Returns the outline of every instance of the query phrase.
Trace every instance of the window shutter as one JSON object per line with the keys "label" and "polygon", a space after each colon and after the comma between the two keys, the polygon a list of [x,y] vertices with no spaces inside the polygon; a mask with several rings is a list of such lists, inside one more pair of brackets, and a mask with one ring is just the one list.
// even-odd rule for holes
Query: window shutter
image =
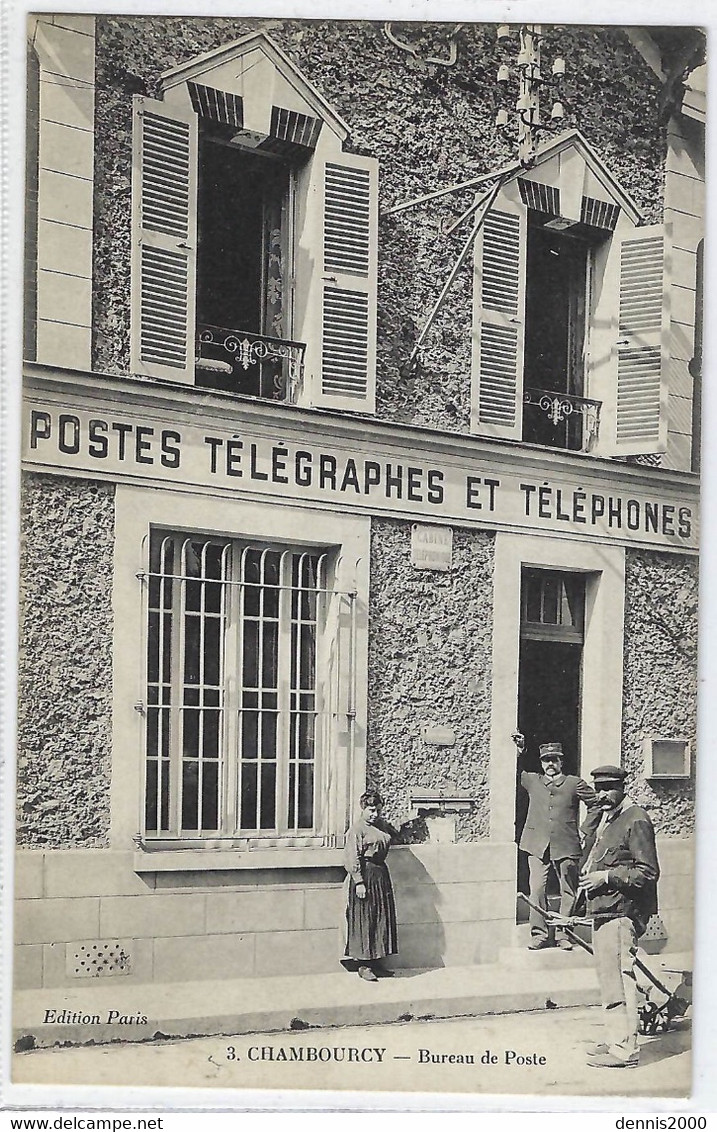
{"label": "window shutter", "polygon": [[342,154],[340,163],[327,161],[324,166],[323,189],[323,265],[320,386],[314,402],[323,406],[373,413],[375,408],[377,229],[377,163],[372,159]]}
{"label": "window shutter", "polygon": [[638,228],[622,238],[620,245],[620,279],[617,345],[616,428],[615,455],[630,455],[661,452],[667,448],[667,367],[669,355],[670,316],[667,242],[663,226],[656,225]]}
{"label": "window shutter", "polygon": [[521,439],[522,429],[523,367],[525,289],[526,211],[518,206],[509,212],[501,201],[501,208],[488,211],[476,241],[474,281],[474,326],[472,420],[472,431],[485,436]]}
{"label": "window shutter", "polygon": [[170,107],[161,102],[135,96],[134,107],[132,208],[133,212],[131,366],[134,373],[175,382],[194,383],[195,284],[196,246],[197,118],[193,111]]}

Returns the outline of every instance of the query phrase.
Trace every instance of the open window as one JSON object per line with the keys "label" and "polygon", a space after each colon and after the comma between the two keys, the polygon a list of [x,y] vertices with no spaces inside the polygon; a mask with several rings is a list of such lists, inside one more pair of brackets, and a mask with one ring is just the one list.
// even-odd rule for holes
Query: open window
{"label": "open window", "polygon": [[476,241],[475,260],[472,430],[478,434],[521,440],[564,450],[626,456],[663,451],[666,446],[666,367],[669,325],[666,240],[662,228],[637,226],[639,213],[579,135],[573,132],[545,149],[532,170],[519,173],[502,187]]}
{"label": "open window", "polygon": [[295,390],[302,374],[304,345],[291,339],[293,266],[292,219],[296,166],[282,157],[258,154],[227,143],[221,130],[199,122],[198,233],[196,291],[196,383],[203,386],[278,400],[295,400]]}
{"label": "open window", "polygon": [[132,370],[149,377],[273,400],[373,412],[375,396],[377,166],[374,159],[342,153],[347,127],[269,38],[260,33],[165,74],[163,100],[135,97],[133,190]]}

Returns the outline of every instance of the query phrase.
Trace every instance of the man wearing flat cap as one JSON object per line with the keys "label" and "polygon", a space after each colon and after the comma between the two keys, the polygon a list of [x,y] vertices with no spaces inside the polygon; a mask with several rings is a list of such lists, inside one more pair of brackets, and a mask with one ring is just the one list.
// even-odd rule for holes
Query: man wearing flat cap
{"label": "man wearing flat cap", "polygon": [[632,1067],[638,1064],[638,994],[634,963],[638,938],[644,931],[650,916],[657,911],[657,882],[659,875],[654,829],[648,813],[625,795],[626,771],[614,765],[604,765],[591,771],[602,814],[599,824],[586,837],[579,887],[586,895],[588,916],[593,918],[592,942],[601,994],[606,1041],[588,1049],[588,1064],[594,1067],[615,1068]]}
{"label": "man wearing flat cap", "polygon": [[[544,743],[539,748],[542,773],[534,773],[521,768],[520,782],[528,795],[528,812],[518,847],[528,854],[530,896],[531,902],[541,909],[547,909],[546,892],[549,873],[552,866],[558,878],[560,889],[560,914],[568,917],[572,912],[577,892],[579,865],[582,849],[578,829],[579,808],[580,800],[593,811],[598,805],[597,795],[587,783],[577,776],[563,774],[563,752],[560,742]],[[531,908],[529,918],[531,937],[529,950],[538,950],[550,946],[550,935],[546,921],[540,912]],[[556,928],[555,944],[562,949],[569,950],[573,945],[561,929]],[[512,735],[521,758],[525,747],[525,739],[518,731]]]}

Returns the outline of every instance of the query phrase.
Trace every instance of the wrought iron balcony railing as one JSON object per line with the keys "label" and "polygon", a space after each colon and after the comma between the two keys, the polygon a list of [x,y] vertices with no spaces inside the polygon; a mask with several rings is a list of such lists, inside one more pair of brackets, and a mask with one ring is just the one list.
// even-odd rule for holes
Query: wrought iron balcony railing
{"label": "wrought iron balcony railing", "polygon": [[295,404],[303,382],[305,344],[258,334],[207,325],[198,325],[197,330],[197,352],[195,361],[196,383],[202,386]]}
{"label": "wrought iron balcony railing", "polygon": [[524,395],[523,439],[574,451],[591,452],[599,433],[601,401],[541,389],[525,388]]}

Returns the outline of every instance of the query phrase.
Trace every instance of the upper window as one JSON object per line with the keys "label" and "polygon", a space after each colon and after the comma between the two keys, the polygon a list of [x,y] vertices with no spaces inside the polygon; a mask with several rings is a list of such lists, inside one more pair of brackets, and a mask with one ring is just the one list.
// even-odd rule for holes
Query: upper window
{"label": "upper window", "polygon": [[292,214],[295,167],[283,159],[261,156],[226,144],[216,132],[199,124],[198,232],[196,309],[197,341],[195,373],[197,385],[281,400],[293,400],[292,391],[302,374],[304,345],[292,340],[293,322],[291,304],[293,275]]}
{"label": "upper window", "polygon": [[562,415],[546,413],[541,405],[545,397],[575,398],[577,403],[583,398],[585,382],[586,308],[589,298],[589,270],[592,264],[591,245],[583,236],[550,229],[548,215],[529,209],[527,229],[524,369],[523,439],[555,447],[581,450],[586,439],[584,424],[580,412]]}
{"label": "upper window", "polygon": [[342,153],[347,128],[266,35],[254,35],[166,75],[163,101],[135,98],[132,365],[134,373],[263,398],[373,412],[375,395],[377,167],[373,159]]}
{"label": "upper window", "polygon": [[669,340],[669,306],[667,302],[664,237],[661,228],[635,227],[638,213],[583,142],[556,146],[529,172],[503,185],[479,232],[475,253],[473,384],[472,430],[485,435],[508,437],[556,448],[610,455],[629,455],[662,451],[666,444],[666,363]]}

